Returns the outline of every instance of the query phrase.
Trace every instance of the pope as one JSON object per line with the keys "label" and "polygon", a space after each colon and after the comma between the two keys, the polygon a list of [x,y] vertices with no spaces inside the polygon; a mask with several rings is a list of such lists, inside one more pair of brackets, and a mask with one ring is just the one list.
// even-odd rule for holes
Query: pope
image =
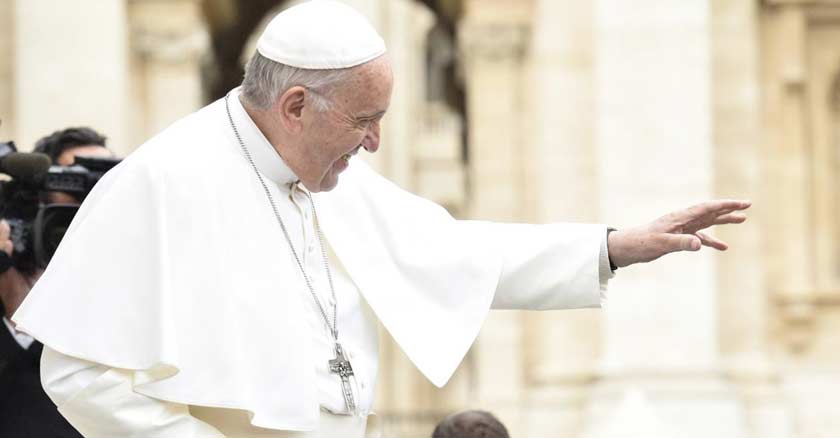
{"label": "pope", "polygon": [[315,0],[290,8],[275,16],[261,36],[242,83],[227,96],[182,119],[145,143],[103,178],[83,203],[49,266],[13,318],[18,327],[43,343],[42,384],[64,417],[87,437],[364,437],[378,373],[377,319],[383,324],[416,367],[434,384],[444,386],[468,350],[490,309],[558,309],[599,307],[615,269],[652,260],[676,251],[698,251],[702,245],[724,251],[727,245],[702,231],[713,225],[744,222],[749,201],[715,200],[660,217],[647,225],[616,231],[599,224],[507,224],[453,219],[443,208],[400,189],[353,157],[362,150],[373,154],[380,146],[380,122],[389,107],[393,76],[384,41],[362,15],[338,1]]}

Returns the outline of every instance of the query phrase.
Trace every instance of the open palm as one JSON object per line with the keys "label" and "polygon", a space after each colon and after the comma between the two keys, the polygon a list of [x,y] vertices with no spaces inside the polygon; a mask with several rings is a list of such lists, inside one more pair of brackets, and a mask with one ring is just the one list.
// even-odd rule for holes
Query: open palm
{"label": "open palm", "polygon": [[747,217],[742,211],[750,207],[751,202],[738,200],[715,200],[706,202],[681,210],[667,214],[648,224],[611,233],[609,241],[609,253],[611,261],[618,267],[627,266],[632,264],[653,261],[666,254],[679,251],[697,251],[704,245],[721,251],[729,248],[726,243],[702,231],[714,225],[743,223]]}

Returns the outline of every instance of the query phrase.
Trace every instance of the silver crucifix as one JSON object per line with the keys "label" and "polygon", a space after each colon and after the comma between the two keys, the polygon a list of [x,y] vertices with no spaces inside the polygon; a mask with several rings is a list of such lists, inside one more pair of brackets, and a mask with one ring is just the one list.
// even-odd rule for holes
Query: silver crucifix
{"label": "silver crucifix", "polygon": [[341,380],[342,390],[346,405],[351,415],[355,413],[356,407],[350,383],[349,377],[354,375],[354,373],[351,365],[344,355],[342,346],[337,342],[335,345],[336,358],[329,361],[330,372],[339,376]]}

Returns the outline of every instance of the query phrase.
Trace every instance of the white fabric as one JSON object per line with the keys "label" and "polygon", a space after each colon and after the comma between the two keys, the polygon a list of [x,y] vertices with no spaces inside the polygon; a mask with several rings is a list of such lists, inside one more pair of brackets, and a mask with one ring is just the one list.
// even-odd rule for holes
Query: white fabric
{"label": "white fabric", "polygon": [[184,438],[211,438],[215,437],[238,438],[258,437],[263,438],[364,438],[366,422],[361,418],[320,412],[317,430],[310,432],[287,432],[256,428],[251,425],[246,411],[183,405],[153,399],[132,390],[133,373],[128,370],[108,368],[102,365],[63,355],[45,346],[41,360],[41,376],[45,391],[68,421],[87,438],[137,437]]}
{"label": "white fabric", "polygon": [[2,319],[8,330],[15,340],[23,349],[28,350],[31,345],[35,339],[29,335],[23,332],[16,329],[8,319],[4,316]]}
{"label": "white fabric", "polygon": [[[354,374],[351,378],[355,401],[363,414],[367,414],[372,407],[374,384],[378,370],[378,334],[375,318],[341,264],[330,250],[329,245],[325,243],[338,305],[337,309],[339,316],[337,325],[342,346],[354,369]],[[332,317],[330,288],[314,224],[312,205],[305,189],[299,184],[294,184],[288,195],[289,202],[278,202],[278,208],[285,204],[292,208],[281,212],[284,218],[291,218],[290,231],[295,238],[293,240],[314,288],[330,318]],[[335,357],[333,340],[321,313],[308,291],[303,291],[308,306],[305,312],[314,361],[311,365],[315,371],[319,405],[332,413],[348,413],[342,393],[339,377],[329,371],[328,362]]]}
{"label": "white fabric", "polygon": [[[249,411],[252,426],[282,430],[313,430],[319,421],[319,397],[314,363],[317,355],[310,334],[311,301],[262,190],[230,129],[222,100],[180,121],[145,144],[102,179],[80,209],[50,265],[13,318],[20,328],[61,353],[119,369],[134,370],[133,391],[168,402]],[[340,265],[408,357],[437,386],[446,383],[475,338],[495,296],[499,308],[558,308],[599,307],[601,298],[599,263],[606,227],[578,224],[520,225],[454,220],[440,207],[401,190],[355,159],[332,192],[313,194],[327,242]],[[281,186],[289,180],[288,170],[233,97],[234,119],[261,172],[269,179],[274,199],[282,199]],[[354,359],[362,374],[375,381],[375,356],[369,366]]]}
{"label": "white fabric", "polygon": [[387,51],[384,41],[363,15],[349,6],[338,1],[328,0],[313,0],[286,9],[273,18],[258,40],[257,49],[260,54],[276,62],[299,68],[312,69],[337,69],[353,67],[377,58]]}
{"label": "white fabric", "polygon": [[132,390],[134,374],[131,370],[118,369],[62,355],[45,345],[41,357],[41,379],[44,390],[71,425],[87,438],[137,437],[150,438],[224,438],[222,434],[212,426],[193,417],[186,406],[170,402],[151,399]]}
{"label": "white fabric", "polygon": [[612,270],[609,256],[608,245],[608,233],[606,233],[603,240],[602,240],[599,257],[599,277],[601,292],[601,307],[605,307],[606,302],[607,282],[615,276],[615,272]]}
{"label": "white fabric", "polygon": [[[573,224],[548,224],[544,225],[522,224],[506,224],[496,236],[504,252],[504,265],[491,309],[548,310],[588,307],[602,307],[606,302],[607,283],[615,274],[610,270],[606,239],[606,228],[599,225]],[[570,249],[594,246],[601,232],[600,245],[589,250],[598,252],[594,260],[591,251],[586,257],[574,258]],[[597,278],[598,290],[590,288],[593,274]]]}

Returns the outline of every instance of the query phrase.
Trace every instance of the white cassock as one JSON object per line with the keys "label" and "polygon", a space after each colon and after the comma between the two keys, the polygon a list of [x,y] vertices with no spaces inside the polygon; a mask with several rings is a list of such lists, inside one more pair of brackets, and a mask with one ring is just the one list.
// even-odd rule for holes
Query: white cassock
{"label": "white cassock", "polygon": [[[365,420],[345,414],[338,376],[328,373],[327,361],[333,357],[332,343],[255,174],[245,158],[227,119],[223,99],[181,120],[139,148],[103,178],[79,210],[52,262],[13,318],[19,328],[46,344],[41,370],[45,389],[71,424],[87,436],[200,437],[222,436],[363,437]],[[371,410],[378,366],[377,317],[420,371],[437,386],[445,384],[476,337],[489,309],[556,309],[598,307],[610,272],[606,252],[606,228],[601,225],[569,224],[529,225],[454,220],[442,207],[403,191],[360,162],[354,160],[332,192],[312,194],[327,248],[338,302],[340,340],[348,351],[355,371],[354,392],[363,414]],[[263,176],[322,300],[330,299],[308,194],[245,112],[234,89],[230,102],[232,117]]]}
{"label": "white cassock", "polygon": [[[580,224],[524,225],[454,220],[443,208],[405,192],[355,160],[341,176],[338,187],[329,193],[308,194],[245,112],[234,89],[230,102],[231,116],[263,179],[321,302],[331,300],[324,258],[328,261],[336,292],[338,337],[353,365],[352,388],[361,416],[347,415],[339,378],[328,371],[334,345],[260,183],[233,132],[223,99],[181,120],[146,143],[103,178],[83,203],[49,266],[13,318],[20,328],[45,344],[41,379],[48,394],[71,424],[88,437],[363,437],[378,372],[377,317],[421,372],[439,387],[449,379],[476,337],[489,308],[552,309],[598,307],[609,273],[605,226]],[[275,16],[258,42],[258,52],[275,62],[308,69],[350,68],[385,54],[385,43],[363,16],[341,2],[320,0],[302,3]],[[315,225],[313,203],[325,238],[322,256]]]}

